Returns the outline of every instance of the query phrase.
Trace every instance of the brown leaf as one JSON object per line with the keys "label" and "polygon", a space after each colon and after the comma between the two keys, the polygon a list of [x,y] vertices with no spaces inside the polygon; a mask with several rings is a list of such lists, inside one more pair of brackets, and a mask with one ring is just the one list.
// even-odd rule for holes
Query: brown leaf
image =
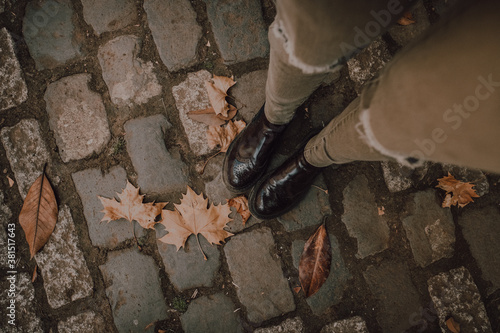
{"label": "brown leaf", "polygon": [[31,258],[33,258],[40,248],[47,242],[55,227],[58,215],[58,208],[56,199],[52,188],[44,172],[37,178],[29,190],[19,216],[19,221],[25,233],[26,239],[29,245]]}
{"label": "brown leaf", "polygon": [[460,333],[460,325],[452,318],[454,317],[451,317],[446,320],[446,323],[447,327],[451,332],[456,333]]}
{"label": "brown leaf", "polygon": [[236,136],[237,134],[241,132],[246,125],[245,121],[240,120],[236,121],[229,121],[227,125],[223,127],[217,126],[210,126],[207,132],[207,139],[209,147],[213,149],[217,146],[221,146],[221,152],[226,152],[229,146]]}
{"label": "brown leaf", "polygon": [[326,280],[330,272],[331,260],[331,247],[329,238],[324,224],[323,223],[308,240],[305,245],[300,259],[299,268],[299,280],[306,296],[307,297],[311,296],[317,292]]}
{"label": "brown leaf", "polygon": [[206,86],[210,102],[215,111],[216,114],[220,114],[224,117],[228,117],[229,106],[225,98],[227,97],[227,90],[236,83],[230,78],[219,76],[214,75],[211,82],[210,81],[206,82]]}
{"label": "brown leaf", "polygon": [[12,187],[14,184],[14,180],[12,180],[8,175],[7,178],[9,183],[9,187]]}
{"label": "brown leaf", "polygon": [[[183,196],[179,205],[175,204],[175,211],[165,210],[162,211],[162,220],[160,223],[164,225],[168,234],[159,239],[162,242],[175,245],[178,250],[185,245],[187,238],[192,234],[197,235],[202,234],[210,244],[220,244],[228,237],[234,235],[222,229],[232,220],[229,216],[231,211],[228,205],[221,204],[217,206],[208,204],[208,199],[204,199],[202,194],[198,195],[188,186],[186,195]],[[207,259],[203,252],[200,248],[206,260]]]}
{"label": "brown leaf", "polygon": [[446,191],[446,196],[442,204],[443,208],[447,207],[451,207],[453,205],[458,205],[459,207],[463,207],[469,203],[473,201],[472,197],[479,197],[479,196],[472,187],[476,185],[469,182],[463,182],[458,180],[448,172],[448,176],[438,179],[439,184],[436,187],[440,188]]}
{"label": "brown leaf", "polygon": [[193,111],[189,111],[187,114],[189,118],[195,121],[199,122],[204,123],[210,126],[220,126],[225,124],[227,120],[232,119],[236,114],[238,110],[233,106],[229,105],[228,117],[224,117],[220,114],[217,115],[212,107],[210,108]]}
{"label": "brown leaf", "polygon": [[32,275],[32,279],[31,282],[33,283],[37,278],[38,277],[37,272],[37,265],[35,265],[35,268]]}
{"label": "brown leaf", "polygon": [[101,221],[113,221],[123,218],[131,222],[135,219],[144,229],[154,229],[154,225],[157,223],[155,220],[167,203],[166,202],[152,203],[142,203],[144,196],[139,194],[139,188],[136,188],[127,180],[126,188],[118,195],[119,201],[98,196],[104,208],[102,211],[105,214]]}
{"label": "brown leaf", "polygon": [[405,26],[410,25],[416,23],[415,19],[414,21],[412,14],[408,11],[402,14],[404,15],[396,22],[400,25]]}
{"label": "brown leaf", "polygon": [[243,225],[245,225],[248,219],[250,218],[251,214],[249,210],[248,203],[248,199],[244,196],[240,196],[227,200],[229,206],[237,208],[236,209],[238,214],[240,214],[242,218]]}

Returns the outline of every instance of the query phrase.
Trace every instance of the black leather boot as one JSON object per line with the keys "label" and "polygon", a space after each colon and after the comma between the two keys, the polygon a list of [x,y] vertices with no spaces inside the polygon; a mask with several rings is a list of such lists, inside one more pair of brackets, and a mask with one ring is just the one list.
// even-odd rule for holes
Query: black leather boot
{"label": "black leather boot", "polygon": [[253,216],[262,220],[275,218],[284,214],[296,206],[304,197],[307,193],[314,180],[321,172],[325,168],[321,168],[313,166],[306,161],[303,152],[303,148],[301,150],[272,172],[256,185],[251,192],[249,200],[249,209]]}
{"label": "black leather boot", "polygon": [[270,123],[266,118],[264,111],[264,105],[252,120],[236,138],[232,142],[226,153],[223,165],[223,180],[227,188],[233,192],[240,193],[248,191],[260,178],[265,171],[279,137],[286,127],[286,125],[275,125]]}

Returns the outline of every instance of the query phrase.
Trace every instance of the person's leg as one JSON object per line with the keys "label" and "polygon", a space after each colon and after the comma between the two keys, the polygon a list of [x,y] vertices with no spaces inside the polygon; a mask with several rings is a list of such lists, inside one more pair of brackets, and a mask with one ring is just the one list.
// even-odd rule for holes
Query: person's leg
{"label": "person's leg", "polygon": [[417,161],[429,160],[480,168],[500,173],[500,149],[497,143],[500,137],[500,45],[497,41],[500,33],[500,22],[496,16],[500,7],[500,3],[495,1],[471,1],[470,5],[459,10],[452,19],[441,23],[412,46],[398,54],[384,70],[380,78],[364,89],[361,99],[353,102],[345,111],[307,144],[305,151],[306,161],[318,167],[358,160],[394,159],[406,165],[415,165]]}

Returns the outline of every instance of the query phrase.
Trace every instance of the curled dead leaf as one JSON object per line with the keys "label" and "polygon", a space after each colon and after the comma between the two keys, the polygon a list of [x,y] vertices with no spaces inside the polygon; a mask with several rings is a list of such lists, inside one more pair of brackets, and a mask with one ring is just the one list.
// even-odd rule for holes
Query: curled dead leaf
{"label": "curled dead leaf", "polygon": [[448,176],[438,179],[438,184],[436,187],[440,188],[446,191],[446,195],[442,204],[442,208],[450,207],[453,205],[458,205],[459,207],[463,207],[469,203],[472,202],[474,197],[479,197],[479,196],[472,187],[476,185],[469,182],[463,182],[458,180],[448,172]]}
{"label": "curled dead leaf", "polygon": [[227,94],[227,90],[235,84],[236,82],[231,79],[231,78],[219,76],[214,75],[211,81],[206,82],[206,86],[210,102],[216,114],[220,114],[224,117],[228,117],[229,105],[226,100]]}
{"label": "curled dead leaf", "polygon": [[309,297],[316,293],[321,287],[329,276],[331,263],[331,245],[324,222],[308,240],[305,245],[299,263],[299,280],[306,296]]}
{"label": "curled dead leaf", "polygon": [[23,204],[19,217],[20,224],[24,231],[30,250],[30,256],[33,257],[48,240],[54,229],[57,221],[58,213],[58,207],[54,192],[45,173],[45,166],[42,174],[35,181],[30,188]]}
{"label": "curled dead leaf", "polygon": [[243,225],[245,225],[248,219],[250,218],[251,214],[249,210],[247,197],[243,196],[240,196],[227,200],[229,206],[237,208],[236,209],[238,214],[240,214],[242,218]]}
{"label": "curled dead leaf", "polygon": [[235,121],[229,121],[227,125],[222,127],[220,126],[210,126],[207,132],[207,139],[209,147],[213,149],[218,146],[221,146],[220,152],[226,152],[229,146],[236,136],[237,134],[241,132],[246,125],[245,121],[239,120]]}
{"label": "curled dead leaf", "polygon": [[446,320],[447,329],[448,328],[451,332],[456,333],[460,333],[460,325],[455,321],[453,317],[451,317]]}
{"label": "curled dead leaf", "polygon": [[405,26],[410,25],[416,23],[416,22],[413,18],[413,16],[411,12],[408,11],[402,14],[404,15],[396,22],[400,25]]}

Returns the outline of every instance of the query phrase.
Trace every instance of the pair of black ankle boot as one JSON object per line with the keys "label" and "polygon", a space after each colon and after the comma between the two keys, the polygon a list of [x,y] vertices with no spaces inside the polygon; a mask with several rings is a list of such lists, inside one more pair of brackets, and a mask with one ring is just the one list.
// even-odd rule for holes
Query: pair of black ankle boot
{"label": "pair of black ankle boot", "polygon": [[227,188],[236,193],[243,193],[252,190],[249,196],[249,209],[253,216],[260,219],[272,219],[284,214],[290,210],[303,199],[315,178],[323,169],[311,165],[305,160],[303,148],[279,167],[264,176],[273,152],[286,125],[273,125],[266,118],[263,106],[247,127],[234,139],[225,156],[223,167],[223,180]]}

